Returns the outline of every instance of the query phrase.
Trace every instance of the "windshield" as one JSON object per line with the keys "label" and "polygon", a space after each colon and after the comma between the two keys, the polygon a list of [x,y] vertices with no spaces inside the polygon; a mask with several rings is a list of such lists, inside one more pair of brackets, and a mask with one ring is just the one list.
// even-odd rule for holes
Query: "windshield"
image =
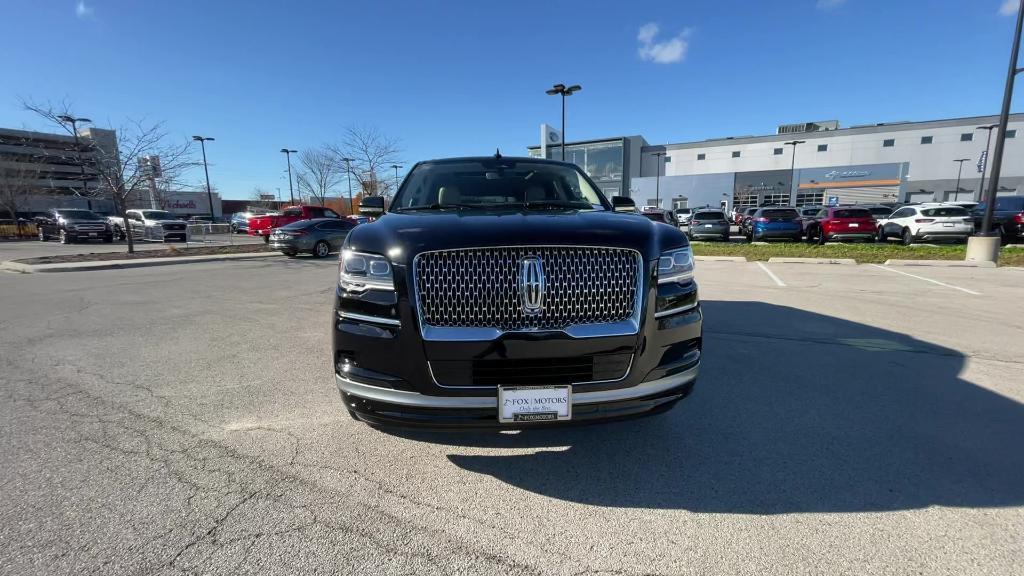
{"label": "windshield", "polygon": [[171,213],[166,211],[152,210],[143,210],[142,213],[143,217],[148,220],[176,220],[179,218],[177,216]]}
{"label": "windshield", "polygon": [[790,209],[769,209],[761,211],[761,216],[766,218],[787,219],[795,219],[799,217],[798,213],[794,210]]}
{"label": "windshield", "polygon": [[436,208],[488,209],[505,208],[561,207],[583,210],[605,210],[605,200],[576,167],[532,161],[502,158],[419,164],[408,176],[392,204],[392,209],[396,211]]}
{"label": "windshield", "polygon": [[698,220],[718,220],[725,219],[725,215],[721,212],[698,212],[693,215],[693,219]]}
{"label": "windshield", "polygon": [[88,210],[69,209],[67,210],[58,210],[57,212],[60,217],[67,219],[98,219],[102,217]]}

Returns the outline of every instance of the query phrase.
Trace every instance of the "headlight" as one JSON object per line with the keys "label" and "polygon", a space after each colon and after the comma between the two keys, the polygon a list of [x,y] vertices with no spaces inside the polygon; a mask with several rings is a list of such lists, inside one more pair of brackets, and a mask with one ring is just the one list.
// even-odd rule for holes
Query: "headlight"
{"label": "headlight", "polygon": [[659,259],[658,268],[658,284],[685,282],[693,278],[694,263],[690,247],[686,247],[663,252]]}
{"label": "headlight", "polygon": [[356,292],[360,292],[368,289],[387,290],[394,290],[392,270],[390,263],[384,256],[347,250],[342,250],[339,271],[339,283],[342,288]]}

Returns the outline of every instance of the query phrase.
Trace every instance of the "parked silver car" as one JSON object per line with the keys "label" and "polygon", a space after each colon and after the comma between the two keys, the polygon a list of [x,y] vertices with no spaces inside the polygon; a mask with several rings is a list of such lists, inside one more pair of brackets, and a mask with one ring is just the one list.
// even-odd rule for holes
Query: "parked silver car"
{"label": "parked silver car", "polygon": [[272,248],[279,250],[287,256],[292,257],[300,253],[309,253],[318,258],[326,257],[329,253],[339,250],[349,231],[359,224],[348,219],[330,218],[318,218],[294,222],[277,229],[272,232],[269,237],[269,243]]}

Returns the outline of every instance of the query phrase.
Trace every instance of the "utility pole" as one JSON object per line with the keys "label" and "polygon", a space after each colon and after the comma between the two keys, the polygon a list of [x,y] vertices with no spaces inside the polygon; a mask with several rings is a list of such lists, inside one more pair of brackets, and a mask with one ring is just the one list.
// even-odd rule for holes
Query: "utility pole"
{"label": "utility pole", "polygon": [[660,209],[660,174],[662,166],[662,158],[665,154],[665,152],[656,152],[651,155],[656,156],[656,196],[655,203],[656,207]]}
{"label": "utility pole", "polygon": [[346,163],[346,169],[348,184],[348,193],[350,214],[355,216],[355,211],[352,191],[351,180],[351,169],[350,162],[355,159],[345,157],[340,159]]}
{"label": "utility pole", "polygon": [[[400,184],[399,179],[399,169],[403,167],[400,165],[394,164],[391,166],[395,171],[395,193],[396,195]],[[394,195],[391,196],[394,198]]]}
{"label": "utility pole", "polygon": [[797,146],[807,141],[801,140],[794,140],[783,143],[792,147],[791,162],[791,184],[790,201],[795,203],[795,198],[792,197],[794,189],[798,190],[799,188],[796,182],[795,175],[795,155]]}

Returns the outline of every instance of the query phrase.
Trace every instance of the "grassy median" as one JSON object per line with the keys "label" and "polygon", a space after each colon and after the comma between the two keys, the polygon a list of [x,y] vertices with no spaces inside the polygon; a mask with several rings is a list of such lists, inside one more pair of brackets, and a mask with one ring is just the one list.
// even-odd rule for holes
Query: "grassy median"
{"label": "grassy median", "polygon": [[[890,259],[917,260],[964,260],[966,245],[932,246],[928,245],[904,246],[896,243],[882,244],[850,244],[832,243],[821,246],[815,244],[787,242],[774,242],[765,244],[694,242],[692,247],[696,256],[741,256],[753,261],[765,261],[772,257],[841,258],[851,258],[860,263],[882,263]],[[1011,247],[1001,250],[998,265],[1003,266],[1024,266],[1024,248]]]}

